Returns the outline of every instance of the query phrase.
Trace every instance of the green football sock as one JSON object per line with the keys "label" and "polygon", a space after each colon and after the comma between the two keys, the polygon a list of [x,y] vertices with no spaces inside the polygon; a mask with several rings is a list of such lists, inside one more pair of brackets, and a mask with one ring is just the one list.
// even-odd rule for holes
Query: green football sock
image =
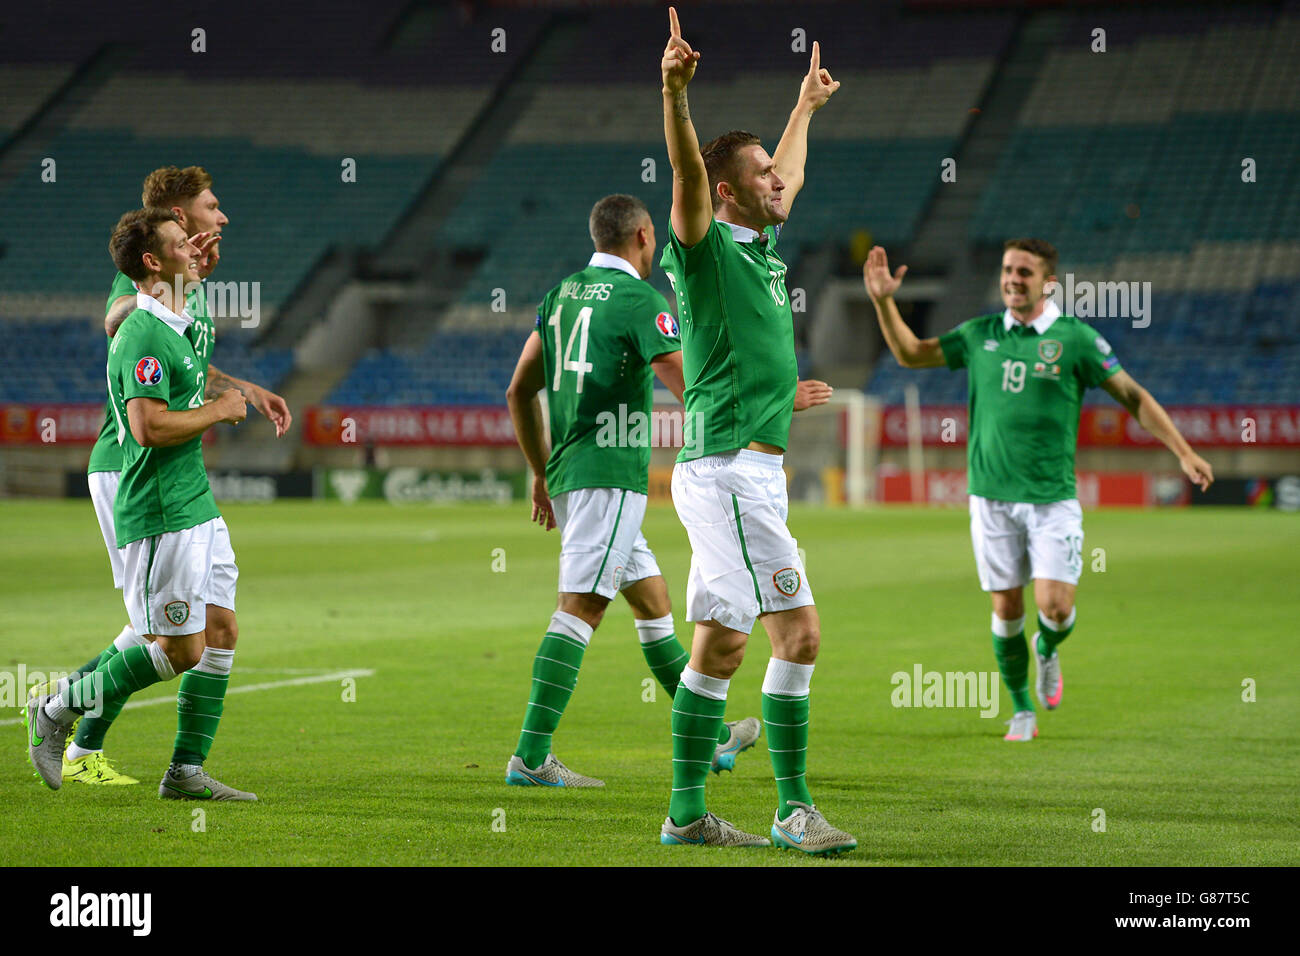
{"label": "green football sock", "polygon": [[673,738],[673,782],[668,815],[676,826],[684,826],[701,818],[706,814],[705,782],[710,771],[720,726],[725,713],[726,701],[707,698],[693,693],[684,683],[680,683],[674,696],[671,722]]}
{"label": "green football sock", "polygon": [[[102,750],[106,733],[125,705],[127,697],[104,701],[99,717],[87,716],[79,724],[73,741],[76,746],[86,750]],[[96,657],[96,661],[106,661],[120,654],[114,642],[110,643],[107,648]]]}
{"label": "green football sock", "polygon": [[766,693],[762,693],[762,712],[768,739],[768,747],[778,790],[778,816],[784,820],[794,809],[788,802],[795,801],[811,805],[813,801],[806,785],[806,760],[809,731],[810,704],[808,695],[797,697]]}
{"label": "green football sock", "polygon": [[530,696],[516,751],[526,766],[532,769],[538,768],[551,751],[552,736],[558,725],[575,687],[586,645],[574,632],[589,638],[592,629],[575,616],[564,614],[565,620],[557,620],[562,612],[557,612],[535,655]]}
{"label": "green football sock", "polygon": [[1064,641],[1073,631],[1076,620],[1076,609],[1072,609],[1066,621],[1059,624],[1048,620],[1039,610],[1038,617],[1040,627],[1037,648],[1039,654],[1050,657],[1058,645]]}
{"label": "green football sock", "polygon": [[96,670],[71,684],[63,698],[63,703],[76,712],[83,714],[101,701],[103,706],[123,703],[132,693],[161,681],[153,662],[149,645],[138,645],[102,661]]}
{"label": "green football sock", "polygon": [[183,674],[177,694],[178,726],[171,763],[203,765],[214,739],[224,708],[224,702],[230,675],[214,673],[204,670],[204,660]]}
{"label": "green football sock", "polygon": [[[681,673],[690,657],[677,639],[673,630],[672,617],[669,615],[659,620],[636,620],[635,624],[640,635],[643,654],[653,674],[671,698],[675,696]],[[717,743],[725,743],[730,737],[730,731],[724,723],[718,728]]]}
{"label": "green football sock", "polygon": [[665,690],[670,698],[675,695],[683,668],[688,660],[689,656],[674,634],[670,633],[665,637],[649,642],[641,642],[641,648],[646,661],[655,678]]}
{"label": "green football sock", "polygon": [[1011,696],[1016,711],[1035,711],[1028,687],[1029,648],[1024,636],[1022,619],[1020,630],[1014,636],[1002,637],[994,633],[992,637],[994,650],[1003,682]]}

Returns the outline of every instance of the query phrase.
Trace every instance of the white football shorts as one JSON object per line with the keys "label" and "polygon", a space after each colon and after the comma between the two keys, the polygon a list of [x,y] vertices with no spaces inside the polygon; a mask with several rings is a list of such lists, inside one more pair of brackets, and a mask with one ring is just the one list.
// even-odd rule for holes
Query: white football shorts
{"label": "white football shorts", "polygon": [[627,586],[639,580],[662,574],[641,530],[647,504],[647,495],[622,489],[604,488],[588,488],[569,491],[552,497],[552,507],[561,536],[561,547],[558,592],[594,593],[610,599]]}
{"label": "white football shorts", "polygon": [[91,498],[108,552],[115,588],[122,589],[124,582],[122,555],[116,544],[114,513],[115,496],[120,482],[120,471],[102,471],[88,474],[87,477]]}
{"label": "white football shorts", "polygon": [[671,485],[673,502],[693,548],[687,588],[687,621],[712,621],[748,634],[759,615],[815,604],[796,543],[786,525],[789,504],[782,457],[744,449],[675,464]]}
{"label": "white football shorts", "polygon": [[180,636],[204,631],[206,626],[206,609],[209,604],[234,611],[238,573],[227,527],[223,518],[217,517],[194,527],[130,542],[122,550],[125,583],[123,593],[132,626],[140,635]]}
{"label": "white football shorts", "polygon": [[1042,504],[1001,501],[970,495],[971,534],[980,585],[984,591],[999,591],[1023,587],[1033,579],[1049,579],[1077,585],[1081,575],[1083,533],[1081,508],[1077,499]]}

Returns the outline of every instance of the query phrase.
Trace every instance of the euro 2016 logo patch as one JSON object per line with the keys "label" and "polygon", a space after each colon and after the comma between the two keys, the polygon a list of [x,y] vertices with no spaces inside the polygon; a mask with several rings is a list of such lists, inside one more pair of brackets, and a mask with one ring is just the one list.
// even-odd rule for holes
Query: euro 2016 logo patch
{"label": "euro 2016 logo patch", "polygon": [[656,318],[656,324],[660,332],[666,336],[675,337],[678,335],[679,331],[678,325],[674,317],[669,312],[660,312]]}
{"label": "euro 2016 logo patch", "polygon": [[787,596],[793,596],[798,592],[801,586],[801,578],[798,572],[792,568],[786,568],[778,571],[773,575],[774,584],[781,593]]}
{"label": "euro 2016 logo patch", "polygon": [[139,360],[135,368],[135,376],[139,384],[146,386],[158,385],[162,377],[162,370],[161,363],[155,357],[147,356]]}
{"label": "euro 2016 logo patch", "polygon": [[1046,363],[1054,363],[1059,359],[1063,351],[1063,346],[1058,340],[1043,340],[1038,345],[1038,356]]}
{"label": "euro 2016 logo patch", "polygon": [[175,626],[179,626],[185,623],[190,614],[190,607],[187,602],[178,600],[167,604],[164,608],[164,613],[168,620]]}

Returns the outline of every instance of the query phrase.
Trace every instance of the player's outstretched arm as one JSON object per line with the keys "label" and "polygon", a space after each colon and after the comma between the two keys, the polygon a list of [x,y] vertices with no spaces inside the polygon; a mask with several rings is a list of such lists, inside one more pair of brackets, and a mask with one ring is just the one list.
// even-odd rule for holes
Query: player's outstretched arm
{"label": "player's outstretched arm", "polygon": [[871,248],[863,268],[864,284],[873,303],[885,342],[900,365],[907,368],[937,367],[946,364],[938,338],[919,339],[902,319],[893,298],[907,270],[907,265],[900,266],[895,273],[890,274],[886,252],[881,246]]}
{"label": "player's outstretched arm", "polygon": [[1214,480],[1211,467],[1205,460],[1195,453],[1159,402],[1143,387],[1125,371],[1119,370],[1100,385],[1136,418],[1139,424],[1168,447],[1178,459],[1182,470],[1191,482],[1205,492]]}
{"label": "player's outstretched arm", "polygon": [[544,426],[538,394],[545,386],[545,371],[541,338],[535,330],[525,343],[506,394],[507,403],[518,443],[533,473],[532,504],[531,520],[536,522],[546,530],[550,530],[556,526],[546,482],[546,466],[549,455],[545,445]]}
{"label": "player's outstretched arm", "polygon": [[245,397],[236,389],[227,389],[215,400],[197,408],[174,411],[168,409],[166,402],[159,399],[143,397],[131,398],[126,403],[128,421],[133,437],[143,447],[168,447],[185,443],[200,435],[217,422],[237,424],[246,418]]}
{"label": "player's outstretched arm", "polygon": [[670,35],[661,63],[665,135],[668,153],[674,174],[671,226],[679,241],[687,247],[695,245],[707,234],[712,222],[712,207],[707,174],[696,133],[690,117],[686,91],[700,57],[682,37],[675,8],[669,7]]}
{"label": "player's outstretched arm", "polygon": [[682,364],[682,353],[680,349],[658,355],[651,363],[652,371],[678,401],[684,405],[684,376]]}
{"label": "player's outstretched arm", "polygon": [[284,398],[255,383],[228,375],[209,363],[207,382],[205,388],[205,398],[214,398],[227,389],[234,388],[241,391],[249,403],[275,426],[277,438],[285,436],[291,425],[292,418],[288,405]]}
{"label": "player's outstretched arm", "polygon": [[773,157],[776,172],[783,182],[782,203],[788,217],[794,201],[804,184],[807,153],[807,135],[812,114],[822,107],[840,86],[820,64],[819,43],[814,40],[809,69],[802,81],[797,102]]}

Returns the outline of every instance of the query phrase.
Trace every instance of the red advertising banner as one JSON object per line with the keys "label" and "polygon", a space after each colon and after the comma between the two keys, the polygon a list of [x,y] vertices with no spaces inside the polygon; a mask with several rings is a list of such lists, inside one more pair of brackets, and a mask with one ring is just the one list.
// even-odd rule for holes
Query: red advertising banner
{"label": "red advertising banner", "polygon": [[508,410],[504,407],[312,407],[307,410],[304,440],[313,445],[397,445],[508,446],[516,443]]}
{"label": "red advertising banner", "polygon": [[[1187,504],[1190,496],[1188,483],[1178,473],[1159,474],[1085,471],[1077,474],[1076,491],[1082,507],[1137,506],[1159,505],[1178,506]],[[931,469],[924,472],[922,499],[927,504],[965,506],[968,500],[965,470],[945,470]],[[882,471],[877,484],[877,500],[889,503],[920,503],[914,499],[910,472],[900,470]]]}
{"label": "red advertising banner", "polygon": [[[1300,406],[1243,406],[1175,406],[1166,408],[1174,423],[1193,446],[1222,447],[1300,447]],[[1159,441],[1147,432],[1125,409],[1113,406],[1087,406],[1082,411],[1078,434],[1079,447],[1159,447]],[[967,411],[965,406],[936,405],[921,407],[922,441],[927,446],[965,444],[967,436]],[[883,411],[882,444],[888,447],[906,446],[908,442],[906,409],[902,406],[888,406]]]}
{"label": "red advertising banner", "polygon": [[104,403],[89,404],[60,404],[40,405],[8,404],[0,405],[0,444],[93,444],[103,423]]}

